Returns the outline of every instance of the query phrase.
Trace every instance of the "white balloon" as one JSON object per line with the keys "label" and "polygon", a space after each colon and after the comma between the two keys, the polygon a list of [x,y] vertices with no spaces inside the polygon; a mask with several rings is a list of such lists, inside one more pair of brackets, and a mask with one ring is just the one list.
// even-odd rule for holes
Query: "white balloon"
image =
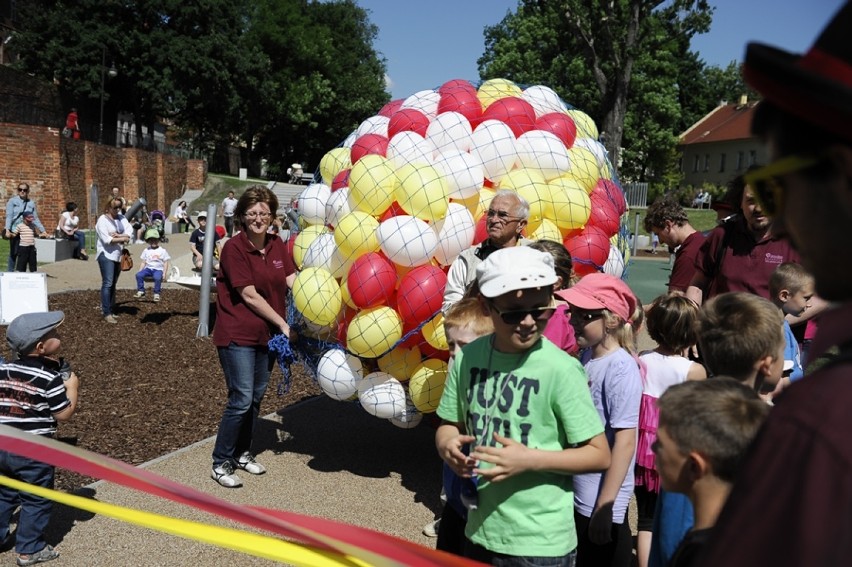
{"label": "white balloon", "polygon": [[404,165],[409,164],[418,163],[431,164],[434,148],[430,142],[415,132],[411,131],[404,131],[396,134],[389,141],[386,155],[393,165],[397,169]]}
{"label": "white balloon", "polygon": [[341,145],[346,148],[351,148],[354,143],[355,139],[356,141],[356,136],[355,131],[353,131],[346,137]]}
{"label": "white balloon", "polygon": [[365,411],[373,416],[386,419],[399,416],[405,412],[406,404],[405,390],[400,382],[389,374],[384,372],[373,372],[364,377],[357,385],[359,400]]}
{"label": "white balloon", "polygon": [[348,200],[350,190],[347,186],[336,191],[332,192],[326,204],[326,209],[325,222],[335,228],[342,218],[351,212],[351,209]]}
{"label": "white balloon", "polygon": [[575,141],[574,145],[575,147],[579,146],[588,149],[595,156],[599,169],[604,167],[607,161],[607,151],[604,145],[598,141],[590,138],[578,138]]}
{"label": "white balloon", "polygon": [[517,159],[516,139],[514,133],[505,123],[495,120],[485,120],[475,129],[471,137],[472,144],[471,153],[481,161],[485,177],[493,182],[497,182],[509,171],[513,168]]}
{"label": "white balloon", "polygon": [[298,209],[301,216],[308,224],[317,225],[325,224],[326,208],[327,201],[331,195],[331,190],[329,186],[324,184],[319,183],[309,185],[298,195]]}
{"label": "white balloon", "polygon": [[423,113],[430,121],[434,120],[437,115],[437,109],[440,98],[440,94],[434,90],[421,90],[406,98],[401,105],[400,109],[410,108],[415,109]]}
{"label": "white balloon", "polygon": [[443,153],[451,150],[465,152],[470,150],[472,129],[470,123],[466,117],[456,112],[446,112],[437,116],[428,126],[426,136],[437,152]]}
{"label": "white balloon", "polygon": [[467,208],[459,203],[450,203],[445,217],[435,222],[434,229],[438,236],[438,245],[434,254],[437,261],[444,266],[451,264],[458,254],[472,245],[475,232],[475,221]]}
{"label": "white balloon", "polygon": [[616,277],[621,278],[624,272],[625,266],[624,258],[620,251],[615,246],[611,244],[608,257],[603,267],[603,272],[612,275]]}
{"label": "white balloon", "polygon": [[377,115],[366,119],[361,123],[352,135],[354,140],[366,134],[373,133],[388,137],[388,128],[389,118],[384,116]]}
{"label": "white balloon", "polygon": [[345,263],[343,258],[340,254],[334,239],[334,234],[319,234],[311,243],[305,253],[303,261],[303,267],[311,267],[322,268],[328,271],[336,278],[340,278],[344,275],[343,268]]}
{"label": "white balloon", "polygon": [[405,408],[400,415],[390,418],[389,421],[396,426],[403,429],[411,429],[419,425],[424,415],[418,411],[407,395]]}
{"label": "white balloon", "polygon": [[318,363],[317,370],[317,380],[324,393],[335,400],[346,400],[352,397],[358,390],[358,382],[363,379],[363,373],[361,361],[356,357],[347,354],[342,349],[332,349],[323,354]]}
{"label": "white balloon", "polygon": [[470,153],[449,151],[435,155],[434,166],[443,177],[447,186],[449,198],[466,199],[478,194],[483,185],[485,177],[481,163],[477,157]]}
{"label": "white balloon", "polygon": [[412,216],[400,215],[382,222],[377,230],[380,246],[386,257],[396,264],[411,267],[422,265],[431,259],[438,245],[438,238],[432,227],[424,221]]}
{"label": "white balloon", "polygon": [[529,103],[535,109],[536,119],[551,112],[565,112],[568,108],[556,92],[546,86],[539,85],[532,86],[523,91],[521,98]]}
{"label": "white balloon", "polygon": [[519,161],[522,167],[540,171],[547,182],[570,172],[570,161],[567,149],[561,140],[553,133],[540,130],[532,130],[521,135],[518,139],[518,149]]}

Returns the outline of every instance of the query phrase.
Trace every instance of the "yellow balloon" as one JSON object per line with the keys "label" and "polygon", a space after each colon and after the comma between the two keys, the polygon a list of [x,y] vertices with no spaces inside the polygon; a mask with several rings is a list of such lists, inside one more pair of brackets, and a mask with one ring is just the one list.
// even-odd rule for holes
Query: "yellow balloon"
{"label": "yellow balloon", "polygon": [[402,319],[393,308],[383,306],[361,310],[351,321],[347,330],[347,349],[357,356],[368,358],[376,358],[387,352],[402,336]]}
{"label": "yellow balloon", "polygon": [[574,178],[589,194],[593,190],[600,176],[597,160],[592,152],[585,148],[576,146],[568,150],[569,161],[571,165],[569,175]]}
{"label": "yellow balloon", "polygon": [[446,214],[449,202],[448,193],[448,188],[443,176],[432,165],[417,163],[404,165],[396,170],[399,183],[395,192],[395,197],[400,206],[410,215],[431,223],[443,218]]}
{"label": "yellow balloon", "polygon": [[480,195],[478,193],[466,199],[452,198],[451,201],[463,205],[471,214],[474,219],[478,219],[484,211],[480,201]]}
{"label": "yellow balloon", "polygon": [[553,207],[550,204],[550,193],[549,188],[541,172],[526,168],[522,168],[507,173],[500,182],[500,189],[513,189],[528,202],[530,209],[528,222],[537,225],[545,216],[546,210]]}
{"label": "yellow balloon", "polygon": [[312,225],[304,228],[296,237],[293,248],[293,256],[295,264],[300,270],[303,264],[306,252],[311,244],[318,236],[330,232],[327,228],[321,225]]}
{"label": "yellow balloon", "polygon": [[549,182],[552,208],[546,212],[546,217],[554,222],[561,232],[583,228],[588,221],[591,210],[590,198],[584,187],[579,184],[573,177],[563,176]]}
{"label": "yellow balloon", "polygon": [[336,320],[342,306],[342,299],[339,285],[330,272],[321,268],[307,268],[298,273],[293,286],[293,299],[295,307],[310,321],[319,325],[329,325]]}
{"label": "yellow balloon", "polygon": [[482,213],[488,210],[488,208],[496,193],[495,189],[484,187],[479,191],[479,208],[481,212],[479,216],[475,215],[473,220],[478,221]]}
{"label": "yellow balloon", "polygon": [[385,157],[373,154],[368,154],[359,159],[352,167],[349,178],[349,205],[352,210],[358,210],[374,216],[379,216],[391,206],[398,180],[392,165]]}
{"label": "yellow balloon", "polygon": [[484,110],[494,102],[503,98],[512,97],[521,97],[523,93],[522,89],[513,82],[506,79],[499,78],[488,80],[482,83],[477,92],[477,96]]}
{"label": "yellow balloon", "polygon": [[449,348],[444,327],[444,318],[443,314],[439,314],[423,325],[421,331],[428,344],[437,349],[442,350],[448,350]]}
{"label": "yellow balloon", "polygon": [[351,167],[350,152],[349,148],[341,147],[332,149],[324,155],[320,162],[320,172],[324,183],[330,186],[335,176],[341,171]]}
{"label": "yellow balloon", "polygon": [[574,120],[576,127],[576,133],[578,138],[589,138],[597,140],[599,137],[598,129],[594,121],[589,115],[578,109],[570,109],[565,112]]}
{"label": "yellow balloon", "polygon": [[559,229],[553,221],[547,219],[543,219],[535,231],[530,234],[529,238],[532,240],[549,240],[557,242],[562,242],[563,238]]}
{"label": "yellow balloon", "polygon": [[621,234],[614,234],[610,239],[611,244],[620,252],[624,259],[625,266],[629,262],[631,255],[629,243],[627,239]]}
{"label": "yellow balloon", "polygon": [[350,262],[366,253],[375,251],[379,249],[379,241],[376,231],[379,225],[378,221],[369,214],[358,211],[354,211],[341,218],[334,232],[335,242],[343,259]]}
{"label": "yellow balloon", "polygon": [[409,381],[409,395],[412,402],[421,413],[430,413],[436,411],[442,395],[448,372],[448,366],[446,362],[436,359],[427,359],[414,370]]}
{"label": "yellow balloon", "polygon": [[353,301],[347,285],[348,269],[341,279],[340,284],[340,288],[342,300],[346,305],[354,309],[359,309],[357,305]]}
{"label": "yellow balloon", "polygon": [[410,349],[399,346],[386,355],[378,358],[378,365],[380,370],[389,374],[401,381],[407,381],[412,374],[414,370],[421,362],[421,355],[419,347],[415,346]]}

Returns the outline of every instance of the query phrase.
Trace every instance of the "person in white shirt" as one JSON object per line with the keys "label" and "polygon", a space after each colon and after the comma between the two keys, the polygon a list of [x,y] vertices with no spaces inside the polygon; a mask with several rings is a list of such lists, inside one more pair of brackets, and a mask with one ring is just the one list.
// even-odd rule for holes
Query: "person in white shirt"
{"label": "person in white shirt", "polygon": [[233,236],[234,222],[234,214],[238,201],[235,197],[234,191],[229,191],[227,196],[223,201],[221,205],[221,211],[220,216],[224,217],[225,229],[229,238]]}

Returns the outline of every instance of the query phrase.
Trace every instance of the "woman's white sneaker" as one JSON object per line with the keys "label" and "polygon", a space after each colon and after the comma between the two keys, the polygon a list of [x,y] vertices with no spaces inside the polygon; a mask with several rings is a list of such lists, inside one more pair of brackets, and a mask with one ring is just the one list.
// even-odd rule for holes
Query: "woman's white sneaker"
{"label": "woman's white sneaker", "polygon": [[237,461],[237,467],[246,471],[251,474],[256,475],[264,474],[266,470],[264,466],[256,462],[254,455],[247,451],[240,456]]}
{"label": "woman's white sneaker", "polygon": [[226,461],[220,465],[212,467],[211,478],[212,478],[223,487],[232,488],[242,486],[242,481],[234,472],[234,467],[230,461]]}

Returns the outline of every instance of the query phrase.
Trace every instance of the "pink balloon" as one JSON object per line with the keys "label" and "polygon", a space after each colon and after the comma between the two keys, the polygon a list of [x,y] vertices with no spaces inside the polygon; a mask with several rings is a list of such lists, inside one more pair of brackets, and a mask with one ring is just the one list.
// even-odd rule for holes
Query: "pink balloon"
{"label": "pink balloon", "polygon": [[482,216],[476,224],[474,234],[473,245],[479,244],[488,238],[487,227],[487,215],[483,214]]}
{"label": "pink balloon", "polygon": [[405,131],[413,131],[425,138],[429,124],[429,120],[427,116],[418,110],[411,108],[406,108],[398,111],[391,116],[388,126],[388,138],[392,139],[397,133]]}
{"label": "pink balloon", "polygon": [[461,79],[453,79],[442,84],[438,89],[438,93],[441,95],[459,90],[463,90],[471,92],[475,95],[478,90],[469,81]]}
{"label": "pink balloon", "polygon": [[397,99],[386,103],[378,113],[379,116],[383,116],[389,118],[396,112],[399,110],[405,99]]}
{"label": "pink balloon", "polygon": [[396,270],[391,262],[379,253],[371,252],[361,256],[351,265],[347,278],[347,284],[353,303],[361,309],[386,304],[392,299],[396,288],[397,278]]}
{"label": "pink balloon", "polygon": [[538,118],[535,123],[535,129],[551,132],[557,136],[565,144],[566,148],[571,148],[576,138],[576,125],[571,117],[563,113],[554,112],[545,114]]}
{"label": "pink balloon", "polygon": [[355,164],[363,155],[373,154],[385,157],[386,155],[389,139],[379,134],[372,133],[363,135],[356,139],[351,148],[350,153],[351,164]]}
{"label": "pink balloon", "polygon": [[449,112],[457,112],[467,118],[471,125],[472,129],[476,128],[482,120],[482,106],[476,94],[476,91],[469,91],[459,87],[441,93],[437,109],[438,114]]}
{"label": "pink balloon", "polygon": [[508,125],[515,135],[517,137],[528,131],[534,129],[536,120],[534,108],[526,101],[520,98],[514,97],[505,97],[494,102],[483,112],[482,121],[493,119],[501,121]]}
{"label": "pink balloon", "polygon": [[444,290],[447,282],[446,274],[438,266],[424,265],[415,268],[408,272],[401,280],[397,296],[397,303],[398,311],[405,323],[423,323],[442,307]]}
{"label": "pink balloon", "polygon": [[572,257],[574,271],[581,274],[591,271],[599,271],[608,258],[610,249],[609,236],[600,228],[588,225],[576,236],[565,238],[564,245]]}
{"label": "pink balloon", "polygon": [[332,192],[336,191],[349,186],[349,176],[351,171],[349,168],[342,170],[336,175],[332,181],[331,188]]}

